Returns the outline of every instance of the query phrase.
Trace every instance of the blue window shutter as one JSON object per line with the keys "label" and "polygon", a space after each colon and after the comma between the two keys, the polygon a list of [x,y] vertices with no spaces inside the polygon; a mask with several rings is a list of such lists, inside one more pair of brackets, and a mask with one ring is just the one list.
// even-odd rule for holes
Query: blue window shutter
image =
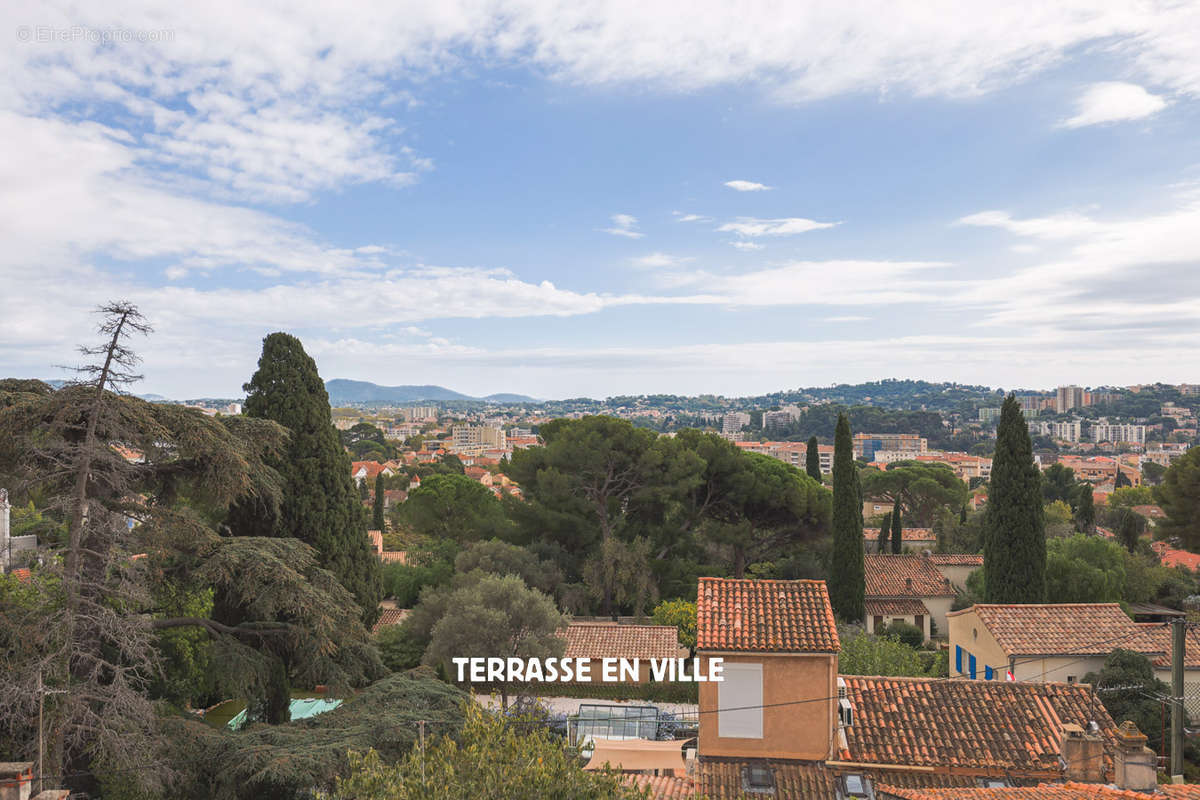
{"label": "blue window shutter", "polygon": [[960,675],[963,671],[963,650],[961,646],[956,645],[955,652],[955,658],[956,670]]}
{"label": "blue window shutter", "polygon": [[990,666],[985,666],[985,680],[991,681],[994,677],[994,669]]}
{"label": "blue window shutter", "polygon": [[977,676],[976,667],[976,659],[974,655],[969,655],[969,677],[974,680]]}

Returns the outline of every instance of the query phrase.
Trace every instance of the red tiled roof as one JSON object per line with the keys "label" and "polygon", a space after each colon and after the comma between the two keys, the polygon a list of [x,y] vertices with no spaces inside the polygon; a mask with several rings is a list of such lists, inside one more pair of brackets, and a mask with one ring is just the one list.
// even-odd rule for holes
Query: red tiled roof
{"label": "red tiled roof", "polygon": [[899,598],[895,599],[866,599],[865,604],[865,612],[868,617],[877,616],[911,616],[918,615],[929,616],[930,612],[924,602],[917,598]]}
{"label": "red tiled roof", "polygon": [[840,676],[854,711],[854,724],[845,729],[846,745],[839,759],[866,764],[874,763],[978,770],[980,774],[1003,774],[1008,771],[1026,777],[1055,777],[1059,776],[1062,726],[1071,723],[1086,727],[1091,720],[1097,723],[1109,746],[1113,745],[1116,730],[1112,719],[1086,686],[1057,683],[1029,683],[893,677]]}
{"label": "red tiled roof", "polygon": [[377,554],[381,554],[383,551],[383,535],[381,530],[368,530],[367,532],[372,548]]}
{"label": "red tiled roof", "polygon": [[836,626],[825,582],[812,580],[757,580],[702,577],[699,581],[697,607],[697,648],[711,650],[837,653],[839,648]]}
{"label": "red tiled roof", "polygon": [[931,528],[910,528],[904,527],[902,530],[902,542],[913,541],[935,541],[936,537]]}
{"label": "red tiled roof", "polygon": [[1157,652],[1143,629],[1126,616],[1117,603],[1024,605],[977,604],[968,609],[949,613],[953,616],[974,612],[1007,656],[1088,655],[1107,655],[1115,648],[1120,647],[1146,653]]}
{"label": "red tiled roof", "polygon": [[[1149,647],[1162,654],[1153,659],[1155,666],[1166,668],[1170,666],[1171,661],[1170,656],[1172,649],[1172,632],[1169,625],[1158,623],[1137,623],[1137,627],[1141,628]],[[1190,627],[1186,628],[1184,653],[1185,669],[1200,669],[1200,630]]]}
{"label": "red tiled roof", "polygon": [[773,795],[745,793],[743,786],[743,769],[748,766],[766,767],[770,769],[775,781],[775,791],[773,797],[779,800],[786,798],[835,798],[834,774],[822,763],[782,760],[704,759],[697,764],[699,795],[710,800],[741,800],[748,797],[768,798]]}
{"label": "red tiled roof", "polygon": [[940,566],[982,566],[984,562],[984,557],[980,554],[931,554],[930,559],[933,564]]}
{"label": "red tiled roof", "polygon": [[1161,562],[1164,566],[1173,567],[1179,566],[1194,571],[1200,570],[1200,555],[1192,552],[1171,547],[1165,542],[1155,542],[1150,546],[1159,557]]}
{"label": "red tiled roof", "polygon": [[372,628],[372,632],[377,632],[385,627],[398,624],[404,620],[410,613],[409,609],[386,608],[382,608],[379,618]]}
{"label": "red tiled roof", "polygon": [[1119,789],[1108,785],[1067,782],[1059,784],[1043,783],[1037,786],[994,788],[908,788],[896,787],[889,784],[875,786],[877,794],[882,791],[904,800],[1165,800],[1189,800],[1200,797],[1200,785],[1163,785],[1158,787],[1158,792],[1150,794]]}
{"label": "red tiled roof", "polygon": [[1138,505],[1132,506],[1131,510],[1143,516],[1153,519],[1162,519],[1166,517],[1166,513],[1159,505]]}
{"label": "red tiled roof", "polygon": [[640,790],[649,788],[649,796],[655,800],[677,800],[690,799],[696,796],[696,787],[693,781],[687,778],[671,776],[656,776],[637,774],[632,774],[625,777],[625,781]]}
{"label": "red tiled roof", "polygon": [[21,583],[29,583],[32,579],[32,574],[30,569],[26,568],[19,568],[12,570],[11,574]]}
{"label": "red tiled roof", "polygon": [[385,465],[374,461],[357,461],[359,462],[352,462],[351,476],[356,475],[362,469],[366,469],[365,478],[372,481],[377,475],[385,469]]}
{"label": "red tiled roof", "polygon": [[615,658],[665,659],[678,657],[680,653],[677,627],[664,625],[625,625],[612,622],[571,622],[563,635],[566,640],[565,657],[594,659]]}
{"label": "red tiled roof", "polygon": [[866,597],[935,597],[956,596],[956,590],[929,559],[918,555],[865,554]]}
{"label": "red tiled roof", "polygon": [[380,559],[382,563],[392,563],[407,564],[406,551],[384,551],[379,554]]}

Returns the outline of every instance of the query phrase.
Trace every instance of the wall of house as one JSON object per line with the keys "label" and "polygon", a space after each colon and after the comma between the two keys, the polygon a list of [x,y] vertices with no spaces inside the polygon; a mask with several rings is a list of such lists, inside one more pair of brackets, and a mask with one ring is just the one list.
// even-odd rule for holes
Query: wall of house
{"label": "wall of house", "polygon": [[[999,668],[999,675],[994,675],[993,679],[1004,680],[1009,659],[973,610],[957,612],[947,618],[947,631],[950,645],[949,662],[949,677],[970,677],[970,656],[974,656],[976,663],[976,679],[986,679],[985,665]],[[960,647],[962,651],[961,659],[958,654]]]}
{"label": "wall of house", "polygon": [[742,757],[808,759],[823,759],[829,756],[836,715],[836,684],[837,660],[835,654],[772,654],[700,652],[701,674],[707,674],[709,658],[722,657],[726,665],[759,664],[762,670],[762,714],[761,737],[751,738],[722,736],[720,728],[720,683],[699,683],[699,702],[701,714],[698,754],[703,757]]}
{"label": "wall of house", "polygon": [[[970,677],[970,657],[975,656],[976,679],[987,679],[986,666],[992,666],[995,671],[992,679],[1004,681],[1010,660],[985,626],[981,624],[974,610],[958,612],[948,618],[950,650],[949,677]],[[1104,656],[1078,656],[1067,655],[1047,657],[1022,656],[1015,659],[1014,679],[1018,681],[1043,682],[1080,682],[1088,672],[1099,671],[1103,666]],[[962,648],[961,665],[958,652]]]}
{"label": "wall of house", "polygon": [[[903,622],[911,625],[915,625],[915,619],[913,616],[893,615],[883,615],[883,625],[885,626],[897,621]],[[920,626],[923,631],[925,641],[929,641],[931,637],[931,627],[932,617],[929,615],[922,615],[922,621]],[[866,619],[866,629],[868,633],[874,634],[876,631],[875,618],[869,614]]]}
{"label": "wall of house", "polygon": [[946,636],[948,629],[948,617],[955,598],[951,597],[922,597],[921,600],[929,610],[933,621],[936,625],[937,634],[940,636]]}
{"label": "wall of house", "polygon": [[941,572],[944,577],[949,578],[954,585],[959,588],[965,588],[967,579],[978,567],[972,566],[942,565],[937,565],[937,569]]}

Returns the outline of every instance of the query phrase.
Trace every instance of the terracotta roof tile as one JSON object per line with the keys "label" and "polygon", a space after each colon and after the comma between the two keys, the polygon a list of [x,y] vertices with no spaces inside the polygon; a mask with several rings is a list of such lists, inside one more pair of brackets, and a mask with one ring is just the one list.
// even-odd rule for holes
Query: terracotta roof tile
{"label": "terracotta roof tile", "polygon": [[930,611],[920,598],[901,598],[885,599],[866,599],[865,604],[865,611],[867,616],[912,616],[917,615],[930,616]]}
{"label": "terracotta roof tile", "polygon": [[1181,566],[1192,571],[1200,570],[1200,555],[1192,552],[1171,547],[1165,542],[1155,542],[1150,546],[1159,557],[1162,564],[1169,567]]}
{"label": "terracotta roof tile", "polygon": [[757,580],[702,577],[699,581],[697,608],[697,649],[712,650],[837,653],[839,648],[836,626],[825,582],[812,580]]}
{"label": "terracotta roof tile", "polygon": [[930,559],[936,566],[982,566],[984,559],[983,555],[979,554],[931,554]]}
{"label": "terracotta roof tile", "polygon": [[854,724],[845,729],[846,748],[839,755],[844,761],[978,770],[980,774],[1013,774],[1019,777],[1053,778],[1059,776],[1062,725],[1071,723],[1086,727],[1091,720],[1097,723],[1109,746],[1114,742],[1115,726],[1107,712],[1091,695],[1090,687],[1057,683],[1017,683],[918,678],[843,676],[847,697],[854,710]]}
{"label": "terracotta roof tile", "polygon": [[1131,620],[1116,603],[1093,603],[1089,604],[1050,604],[1026,605],[978,604],[969,609],[949,614],[953,616],[974,611],[1007,656],[1077,655],[1107,655],[1115,648],[1120,647],[1145,653],[1159,652],[1147,636],[1146,631]]}
{"label": "terracotta roof tile", "polygon": [[745,793],[744,789],[743,769],[750,766],[770,768],[776,788],[773,797],[777,800],[808,800],[825,799],[835,797],[834,774],[821,762],[774,760],[704,759],[697,764],[699,795],[710,800],[727,800],[747,798],[767,798],[773,795]]}
{"label": "terracotta roof tile", "polygon": [[377,632],[386,627],[401,623],[410,613],[409,609],[386,608],[382,608],[379,618],[372,628],[372,632]]}
{"label": "terracotta roof tile", "polygon": [[382,563],[392,563],[407,564],[406,551],[383,551],[378,554]]}
{"label": "terracotta roof tile", "polygon": [[1200,798],[1200,785],[1163,785],[1153,794],[1123,790],[1108,785],[1067,782],[1059,784],[1044,783],[1032,787],[982,788],[929,788],[925,789],[896,787],[889,784],[876,787],[877,793],[882,790],[902,800],[1160,800]]}
{"label": "terracotta roof tile", "polygon": [[667,659],[680,657],[677,627],[661,625],[627,625],[609,622],[571,622],[563,635],[566,641],[565,657],[594,659],[611,658]]}
{"label": "terracotta roof tile", "polygon": [[867,597],[954,597],[957,593],[950,582],[930,560],[921,555],[868,554],[864,556]]}
{"label": "terracotta roof tile", "polygon": [[655,776],[638,774],[626,775],[625,781],[638,789],[649,789],[649,796],[655,800],[677,800],[690,799],[696,796],[696,784],[688,778],[671,776]]}
{"label": "terracotta roof tile", "polygon": [[[1169,625],[1158,623],[1137,623],[1137,627],[1141,628],[1148,643],[1148,647],[1152,648],[1162,654],[1152,659],[1156,666],[1169,668],[1171,662],[1170,655],[1172,648],[1172,632]],[[1200,669],[1200,630],[1189,626],[1186,631],[1186,639],[1184,653],[1185,669]]]}

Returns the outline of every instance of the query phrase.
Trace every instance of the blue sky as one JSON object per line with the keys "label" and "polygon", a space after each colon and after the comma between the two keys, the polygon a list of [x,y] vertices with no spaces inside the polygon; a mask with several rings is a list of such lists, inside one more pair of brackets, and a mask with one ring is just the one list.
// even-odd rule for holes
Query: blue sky
{"label": "blue sky", "polygon": [[353,9],[214,2],[202,21],[173,6],[122,0],[98,8],[64,3],[3,10],[14,44],[0,53],[0,279],[0,374],[52,377],[90,335],[89,308],[112,297],[137,301],[157,331],[143,343],[145,390],[177,397],[234,395],[253,371],[262,335],[280,329],[299,334],[325,376],[389,383],[438,383],[473,394],[509,391],[549,397],[655,392],[742,394],[894,376],[1014,387],[1200,380],[1200,105],[1200,11],[1194,3],[1060,3],[1041,9],[939,2],[828,4],[448,0]]}

